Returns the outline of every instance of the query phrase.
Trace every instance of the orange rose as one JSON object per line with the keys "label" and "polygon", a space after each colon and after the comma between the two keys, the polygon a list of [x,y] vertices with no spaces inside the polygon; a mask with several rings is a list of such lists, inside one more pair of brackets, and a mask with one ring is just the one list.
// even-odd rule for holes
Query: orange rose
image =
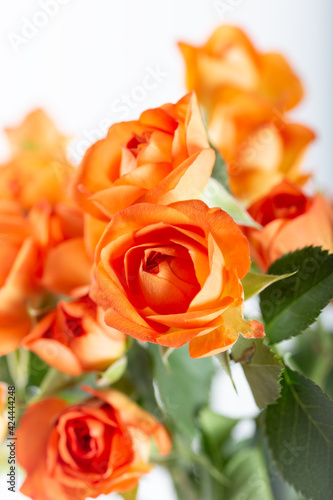
{"label": "orange rose", "polygon": [[[39,228],[44,254],[43,270],[41,277],[41,284],[47,290],[55,294],[74,296],[82,295],[81,289],[87,287],[90,283],[90,279],[91,261],[87,254],[85,247],[83,231],[83,215],[80,209],[75,206],[65,203],[57,203],[53,209],[47,204],[40,203],[39,205],[44,207],[43,212],[44,221],[43,230]],[[36,220],[35,227],[38,228],[38,220]]]}
{"label": "orange rose", "polygon": [[75,301],[69,302],[59,301],[56,309],[51,312],[40,321],[28,336],[24,338],[23,346],[34,352],[49,365],[61,371],[75,376],[80,375],[83,371],[104,370],[115,360],[123,354],[125,349],[125,335],[105,325],[103,318],[103,312],[89,297],[85,296]]}
{"label": "orange rose", "polygon": [[315,138],[315,134],[309,129],[301,125],[287,121],[277,110],[273,110],[258,98],[248,93],[229,89],[220,94],[220,101],[215,103],[210,116],[208,125],[210,138],[228,164],[228,170],[232,191],[239,198],[250,203],[264,195],[275,185],[285,178],[301,185],[308,181],[309,175],[300,174],[299,168],[300,162],[309,143]]}
{"label": "orange rose", "polygon": [[170,451],[171,443],[166,430],[154,417],[144,411],[122,394],[113,390],[104,390],[96,391],[86,388],[94,397],[78,405],[71,407],[64,401],[58,398],[50,398],[29,407],[20,422],[17,438],[20,445],[17,449],[18,462],[27,471],[27,477],[21,489],[22,493],[36,500],[83,500],[89,497],[95,498],[104,493],[123,492],[134,488],[142,476],[151,470],[151,466],[147,463],[150,446],[150,438],[153,437],[161,453],[166,454]]}
{"label": "orange rose", "polygon": [[6,128],[5,130],[10,144],[12,155],[17,156],[23,151],[38,151],[46,156],[51,155],[55,157],[59,160],[66,160],[65,150],[67,143],[67,138],[61,135],[56,128],[54,124],[42,109],[37,109],[28,115],[20,126],[16,128]]}
{"label": "orange rose", "polygon": [[63,203],[58,203],[53,209],[46,201],[38,203],[27,214],[14,202],[3,200],[0,203],[0,255],[1,259],[0,282],[0,354],[6,354],[19,346],[21,340],[30,331],[32,324],[32,318],[30,312],[43,306],[48,293],[75,295],[90,283],[90,273],[91,263],[85,250],[83,236],[83,217],[79,209]]}
{"label": "orange rose", "polygon": [[190,356],[200,357],[218,353],[227,349],[236,341],[239,332],[248,337],[264,335],[262,324],[255,322],[246,322],[242,319],[243,301],[243,289],[240,281],[246,274],[250,266],[249,250],[247,241],[234,221],[228,214],[220,209],[209,209],[202,201],[185,201],[166,206],[150,204],[138,204],[115,215],[103,235],[96,249],[96,283],[92,291],[93,299],[107,309],[105,320],[107,324],[144,342],[151,342],[176,348],[189,342]]}
{"label": "orange rose", "polygon": [[266,101],[268,105],[277,107],[279,109],[289,109],[293,107],[301,100],[303,93],[301,83],[282,55],[275,53],[268,53],[262,54],[257,51],[243,31],[238,28],[230,26],[221,26],[213,34],[206,44],[200,47],[194,47],[183,43],[179,44],[185,60],[187,69],[187,88],[196,92],[199,100],[209,111],[214,104],[219,101],[219,92],[227,88],[236,89],[256,94]]}
{"label": "orange rose", "polygon": [[209,146],[205,129],[195,95],[189,94],[174,105],[168,104],[143,112],[139,120],[115,124],[110,128],[106,138],[97,142],[87,151],[75,179],[74,195],[85,211],[97,218],[106,221],[110,220],[117,212],[137,202],[147,202],[164,204],[199,196],[208,182],[214,165],[215,153]]}
{"label": "orange rose", "polygon": [[34,203],[42,199],[47,199],[49,203],[53,204],[65,198],[68,181],[74,171],[71,165],[66,161],[65,148],[67,141],[57,130],[52,122],[42,110],[36,110],[27,116],[22,125],[15,129],[7,129],[6,132],[11,146],[12,158],[8,163],[0,168],[0,198],[18,201],[26,209],[30,209]]}
{"label": "orange rose", "polygon": [[261,231],[251,228],[244,228],[245,233],[249,240],[252,256],[259,267],[266,271],[271,263],[285,254],[310,245],[319,246],[333,253],[333,208],[322,195],[317,194],[313,197],[307,197],[298,187],[287,181],[283,181],[275,187],[265,196],[250,206],[248,210],[251,216],[264,227]]}
{"label": "orange rose", "polygon": [[32,323],[27,308],[27,301],[34,296],[38,290],[36,277],[39,267],[38,261],[40,256],[39,246],[32,236],[27,220],[23,212],[15,202],[0,200],[0,259],[1,263],[0,270],[0,355],[6,354],[17,348],[22,337],[28,333]]}

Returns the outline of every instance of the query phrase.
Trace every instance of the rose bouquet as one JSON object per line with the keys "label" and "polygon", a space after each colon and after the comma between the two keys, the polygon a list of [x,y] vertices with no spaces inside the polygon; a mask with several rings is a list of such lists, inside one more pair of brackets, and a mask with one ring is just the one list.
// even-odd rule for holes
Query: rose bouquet
{"label": "rose bouquet", "polygon": [[[19,127],[6,130],[11,149],[11,159],[0,168],[0,439],[10,447],[8,489],[15,491],[15,475],[19,465],[26,475],[20,492],[35,500],[81,500],[115,492],[128,500],[136,499],[139,480],[156,464],[169,471],[179,500],[250,500],[297,499],[295,491],[312,500],[332,498],[333,414],[333,339],[319,315],[333,297],[333,210],[331,201],[313,188],[312,175],[301,170],[301,158],[315,134],[307,127],[289,120],[288,112],[303,98],[302,84],[282,54],[258,52],[244,33],[236,28],[222,25],[202,48],[180,43],[186,66],[187,94],[176,103],[145,110],[137,120],[112,124],[106,136],[89,147],[77,169],[66,157],[67,140],[41,109],[30,113]],[[212,411],[208,394],[220,365],[231,381],[237,364],[243,371],[260,412],[254,422],[255,431],[247,440],[236,437],[239,421]],[[247,299],[261,309],[246,306]],[[225,398],[221,386],[218,398]]]}

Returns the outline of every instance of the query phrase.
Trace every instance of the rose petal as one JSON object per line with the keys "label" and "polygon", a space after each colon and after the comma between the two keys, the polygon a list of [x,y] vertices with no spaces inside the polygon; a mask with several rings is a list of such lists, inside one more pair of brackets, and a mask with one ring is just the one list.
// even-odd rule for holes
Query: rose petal
{"label": "rose petal", "polygon": [[90,278],[91,263],[86,252],[82,238],[75,238],[65,241],[54,248],[52,248],[48,254],[45,264],[42,282],[45,288],[55,293],[70,295],[78,288],[90,284]]}

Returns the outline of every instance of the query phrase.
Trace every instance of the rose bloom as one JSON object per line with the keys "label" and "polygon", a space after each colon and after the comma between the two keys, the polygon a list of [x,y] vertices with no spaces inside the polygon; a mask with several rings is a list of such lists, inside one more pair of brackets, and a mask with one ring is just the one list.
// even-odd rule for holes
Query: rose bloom
{"label": "rose bloom", "polygon": [[87,295],[71,302],[58,301],[56,308],[39,321],[28,336],[23,339],[23,346],[34,352],[49,365],[65,373],[76,376],[80,375],[83,371],[104,370],[124,353],[126,336],[105,324],[103,310],[96,305]]}
{"label": "rose bloom", "polygon": [[[84,219],[82,211],[76,206],[68,202],[61,202],[56,204],[54,208],[50,208],[50,204],[40,203],[39,206],[43,207],[42,211],[44,222],[39,231],[44,256],[43,267],[41,274],[41,285],[48,291],[54,294],[72,296],[76,297],[82,295],[82,289],[85,289],[90,283],[90,273],[92,264],[86,250],[84,238]],[[40,227],[42,217],[35,221],[35,228]]]}
{"label": "rose bloom", "polygon": [[0,200],[0,259],[1,263],[0,270],[0,355],[6,354],[17,348],[22,337],[29,332],[32,322],[27,310],[27,303],[28,297],[33,298],[38,289],[36,278],[38,271],[39,247],[29,231],[29,224],[22,210],[15,202]]}
{"label": "rose bloom", "polygon": [[247,203],[251,203],[265,194],[274,186],[286,178],[297,184],[302,185],[307,181],[310,176],[301,173],[299,167],[303,156],[310,142],[315,138],[315,134],[308,128],[300,124],[289,122],[277,109],[273,109],[256,96],[250,93],[229,89],[220,94],[220,101],[216,102],[211,112],[208,123],[209,134],[212,142],[227,163],[230,180],[230,186],[235,196]]}
{"label": "rose bloom", "polygon": [[28,115],[24,121],[18,128],[6,129],[11,151],[11,159],[4,165],[0,167],[0,198],[19,202],[24,209],[28,210],[41,199],[46,199],[52,205],[59,201],[64,200],[68,186],[69,179],[73,172],[73,168],[66,159],[65,151],[67,140],[57,130],[50,118],[41,110],[36,110]]}
{"label": "rose bloom", "polygon": [[90,275],[91,263],[85,249],[83,237],[83,217],[81,211],[75,207],[64,203],[58,203],[53,209],[47,201],[38,202],[27,214],[16,202],[6,200],[0,200],[0,255],[1,259],[0,280],[0,354],[7,354],[18,347],[22,339],[31,329],[33,312],[43,308],[44,303],[48,301],[50,293],[57,293],[65,295],[75,295],[90,283]]}
{"label": "rose bloom", "polygon": [[135,487],[141,477],[152,469],[148,462],[150,447],[150,437],[154,439],[161,454],[167,454],[171,447],[170,439],[165,429],[154,417],[143,410],[121,393],[113,390],[103,390],[95,391],[89,387],[85,389],[93,395],[91,399],[71,407],[64,401],[58,398],[50,398],[28,407],[20,422],[16,437],[20,445],[17,449],[17,461],[28,473],[21,489],[22,493],[36,500],[83,500],[89,497],[95,498],[102,494],[108,494],[112,492],[124,492]]}
{"label": "rose bloom", "polygon": [[236,341],[239,333],[247,337],[264,336],[263,328],[260,323],[253,321],[247,322],[242,319],[243,301],[243,289],[240,281],[248,272],[250,265],[249,247],[246,239],[232,218],[219,208],[209,209],[203,202],[194,200],[175,203],[168,206],[149,204],[138,204],[115,215],[103,235],[96,250],[95,284],[91,292],[94,300],[106,309],[105,321],[109,325],[143,342],[150,342],[176,348],[189,342],[190,355],[196,358],[218,353],[227,349]]}
{"label": "rose bloom", "polygon": [[305,195],[298,187],[287,181],[283,181],[272,189],[268,194],[250,206],[248,210],[250,214],[257,222],[263,226],[262,230],[250,228],[243,228],[249,241],[252,255],[256,263],[265,272],[273,262],[285,254],[307,246],[319,246],[326,250],[333,251],[333,208],[321,193],[311,197]]}
{"label": "rose bloom", "polygon": [[291,109],[301,100],[303,93],[301,83],[283,56],[277,53],[259,53],[244,32],[238,28],[230,26],[220,26],[212,35],[206,44],[200,47],[194,47],[184,43],[179,44],[186,63],[187,72],[186,76],[187,88],[196,92],[199,100],[209,111],[219,99],[219,92],[229,88],[254,93],[266,101],[268,105],[282,110]]}
{"label": "rose bloom", "polygon": [[110,129],[106,138],[99,141],[89,148],[76,175],[73,188],[74,196],[86,212],[90,214],[87,218],[87,230],[90,247],[94,248],[108,221],[119,211],[137,202],[145,202],[165,204],[180,200],[199,197],[209,180],[215,162],[215,153],[209,146],[207,136],[195,95],[188,94],[175,104],[167,104],[155,109],[150,109],[142,113],[139,120],[114,124]]}

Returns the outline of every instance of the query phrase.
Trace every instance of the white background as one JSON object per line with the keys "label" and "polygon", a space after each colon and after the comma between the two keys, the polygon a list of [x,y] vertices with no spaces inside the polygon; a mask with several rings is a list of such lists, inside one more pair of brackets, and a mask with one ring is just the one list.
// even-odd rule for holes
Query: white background
{"label": "white background", "polygon": [[[319,186],[333,193],[332,162],[333,145],[331,129],[333,74],[331,22],[333,18],[333,3],[329,0],[226,0],[220,4],[230,5],[230,11],[221,19],[213,0],[59,0],[60,5],[53,17],[41,14],[43,0],[0,0],[0,129],[6,126],[16,126],[32,108],[42,107],[50,114],[64,132],[73,137],[70,156],[77,160],[87,146],[102,135],[101,122],[113,122],[137,117],[143,109],[178,100],[184,93],[184,65],[176,44],[178,39],[200,45],[221,22],[233,23],[246,29],[256,46],[263,51],[283,51],[304,82],[306,90],[306,99],[292,114],[293,118],[314,128],[319,138],[305,159],[305,168],[315,170]],[[252,415],[256,411],[244,381],[240,380],[239,396],[233,394],[227,382],[223,382],[220,377],[214,385],[213,397],[215,409],[231,416]],[[172,500],[170,485],[158,471],[143,480],[139,500]],[[142,95],[138,90],[148,72],[157,67],[164,75],[154,88]],[[3,134],[0,134],[0,158],[4,159],[8,153]],[[119,108],[119,103],[126,95],[131,95],[131,106]],[[1,499],[7,498],[4,477],[0,477]],[[30,22],[45,25],[38,28],[31,28]],[[27,34],[27,24],[30,38],[20,39],[16,37]]]}
{"label": "white background", "polygon": [[[258,48],[264,51],[275,50],[284,52],[305,84],[307,94],[304,103],[292,112],[295,118],[314,128],[319,138],[306,157],[305,166],[318,172],[319,186],[328,186],[333,193],[333,182],[331,174],[332,134],[330,128],[332,112],[333,62],[329,49],[332,45],[331,22],[333,15],[333,3],[329,0],[220,0],[220,4],[231,5],[223,20],[216,7],[217,0],[26,0],[0,1],[1,36],[0,41],[1,73],[0,86],[0,128],[18,123],[26,113],[36,106],[44,107],[64,131],[76,138],[72,152],[73,158],[103,132],[97,129],[102,120],[118,121],[124,118],[124,113],[115,111],[116,101],[124,94],[132,94],[147,74],[147,67],[154,68],[158,65],[163,72],[167,74],[154,90],[150,90],[141,102],[134,101],[132,109],[127,108],[126,119],[135,118],[145,108],[159,105],[167,101],[176,101],[184,92],[184,65],[176,44],[180,40],[196,43],[203,43],[215,27],[222,22],[234,23],[245,28]],[[14,43],[13,35],[22,36],[22,31],[29,22],[46,25],[35,29],[30,39]],[[53,17],[43,14],[40,4],[47,1],[63,3]],[[4,141],[0,142],[2,157],[6,150]],[[91,137],[87,143],[86,135]]]}

